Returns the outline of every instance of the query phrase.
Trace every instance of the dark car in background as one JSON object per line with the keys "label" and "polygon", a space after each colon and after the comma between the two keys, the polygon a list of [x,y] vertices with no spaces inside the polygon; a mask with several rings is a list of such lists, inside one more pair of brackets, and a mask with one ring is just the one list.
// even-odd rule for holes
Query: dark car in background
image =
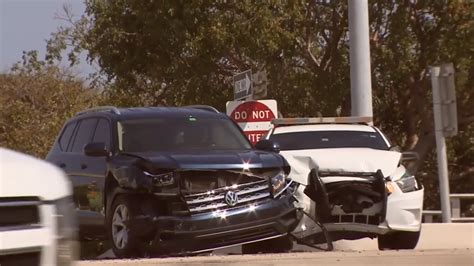
{"label": "dark car in background", "polygon": [[[225,115],[210,107],[197,106],[185,108],[158,107],[146,108],[128,108],[102,107],[81,112],[67,122],[46,159],[62,168],[74,184],[74,198],[79,218],[80,235],[82,239],[95,239],[107,236],[111,241],[114,253],[119,257],[131,257],[149,254],[197,253],[234,245],[244,244],[243,251],[250,254],[269,247],[278,252],[291,248],[291,242],[286,235],[297,224],[297,214],[293,202],[294,183],[287,178],[290,168],[284,158],[278,154],[254,149],[237,125]],[[262,245],[254,245],[259,241],[267,241]]]}

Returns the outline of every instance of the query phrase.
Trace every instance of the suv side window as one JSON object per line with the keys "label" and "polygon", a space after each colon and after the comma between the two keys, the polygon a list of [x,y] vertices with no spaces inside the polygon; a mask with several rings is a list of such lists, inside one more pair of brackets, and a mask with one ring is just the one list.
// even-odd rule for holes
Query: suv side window
{"label": "suv side window", "polygon": [[93,142],[100,142],[105,143],[106,147],[110,150],[110,134],[111,136],[109,122],[105,119],[99,119],[94,135],[92,143]]}
{"label": "suv side window", "polygon": [[80,153],[84,152],[83,151],[84,146],[90,142],[91,142],[92,135],[94,131],[95,127],[97,123],[97,119],[93,118],[91,119],[85,119],[80,122],[78,130],[76,130],[76,135],[74,139],[74,142],[72,146],[72,152]]}
{"label": "suv side window", "polygon": [[59,147],[61,151],[66,151],[74,130],[76,126],[77,122],[74,121],[74,122],[67,124],[63,131],[61,136],[58,142],[59,142]]}

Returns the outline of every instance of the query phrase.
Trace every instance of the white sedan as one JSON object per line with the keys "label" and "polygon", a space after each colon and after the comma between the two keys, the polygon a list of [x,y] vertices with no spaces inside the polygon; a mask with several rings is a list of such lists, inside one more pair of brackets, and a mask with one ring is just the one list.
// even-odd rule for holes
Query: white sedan
{"label": "white sedan", "polygon": [[75,210],[72,200],[72,187],[65,174],[58,168],[53,165],[30,156],[14,151],[0,147],[0,265],[73,265],[78,252],[76,239],[77,233]]}
{"label": "white sedan", "polygon": [[[277,119],[273,121],[274,126],[266,137],[267,146],[275,148],[279,146],[281,153],[290,164],[291,170],[289,177],[301,185],[296,194],[304,210],[323,224],[333,240],[346,239],[356,239],[365,237],[378,238],[379,249],[415,249],[420,234],[424,191],[422,185],[418,183],[414,175],[407,170],[403,163],[404,156],[398,150],[393,148],[385,136],[375,127],[368,124],[367,118],[348,118],[315,118]],[[301,222],[298,230],[306,230],[306,226]]]}

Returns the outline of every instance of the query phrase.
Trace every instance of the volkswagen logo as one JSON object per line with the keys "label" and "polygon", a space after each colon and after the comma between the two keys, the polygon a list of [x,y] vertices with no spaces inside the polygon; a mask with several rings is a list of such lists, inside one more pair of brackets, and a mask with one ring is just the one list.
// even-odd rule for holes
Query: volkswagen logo
{"label": "volkswagen logo", "polygon": [[238,196],[236,192],[232,191],[228,191],[225,195],[225,198],[224,198],[227,205],[231,207],[235,206],[238,202]]}

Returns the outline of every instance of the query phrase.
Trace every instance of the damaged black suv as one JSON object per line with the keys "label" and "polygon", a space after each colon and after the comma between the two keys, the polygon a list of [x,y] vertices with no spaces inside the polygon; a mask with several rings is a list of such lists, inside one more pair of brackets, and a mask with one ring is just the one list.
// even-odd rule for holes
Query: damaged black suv
{"label": "damaged black suv", "polygon": [[[129,257],[153,254],[197,253],[244,243],[243,252],[253,253],[262,248],[287,249],[292,247],[287,235],[296,225],[298,218],[293,202],[294,183],[286,177],[290,169],[284,158],[278,154],[254,149],[237,125],[225,115],[206,105],[180,108],[155,107],[151,108],[129,108],[99,107],[79,113],[66,123],[46,159],[62,168],[70,178],[74,187],[74,199],[78,212],[81,239],[94,239],[107,236],[111,241],[114,253],[119,257]],[[255,245],[259,241],[266,241],[266,245]]]}

